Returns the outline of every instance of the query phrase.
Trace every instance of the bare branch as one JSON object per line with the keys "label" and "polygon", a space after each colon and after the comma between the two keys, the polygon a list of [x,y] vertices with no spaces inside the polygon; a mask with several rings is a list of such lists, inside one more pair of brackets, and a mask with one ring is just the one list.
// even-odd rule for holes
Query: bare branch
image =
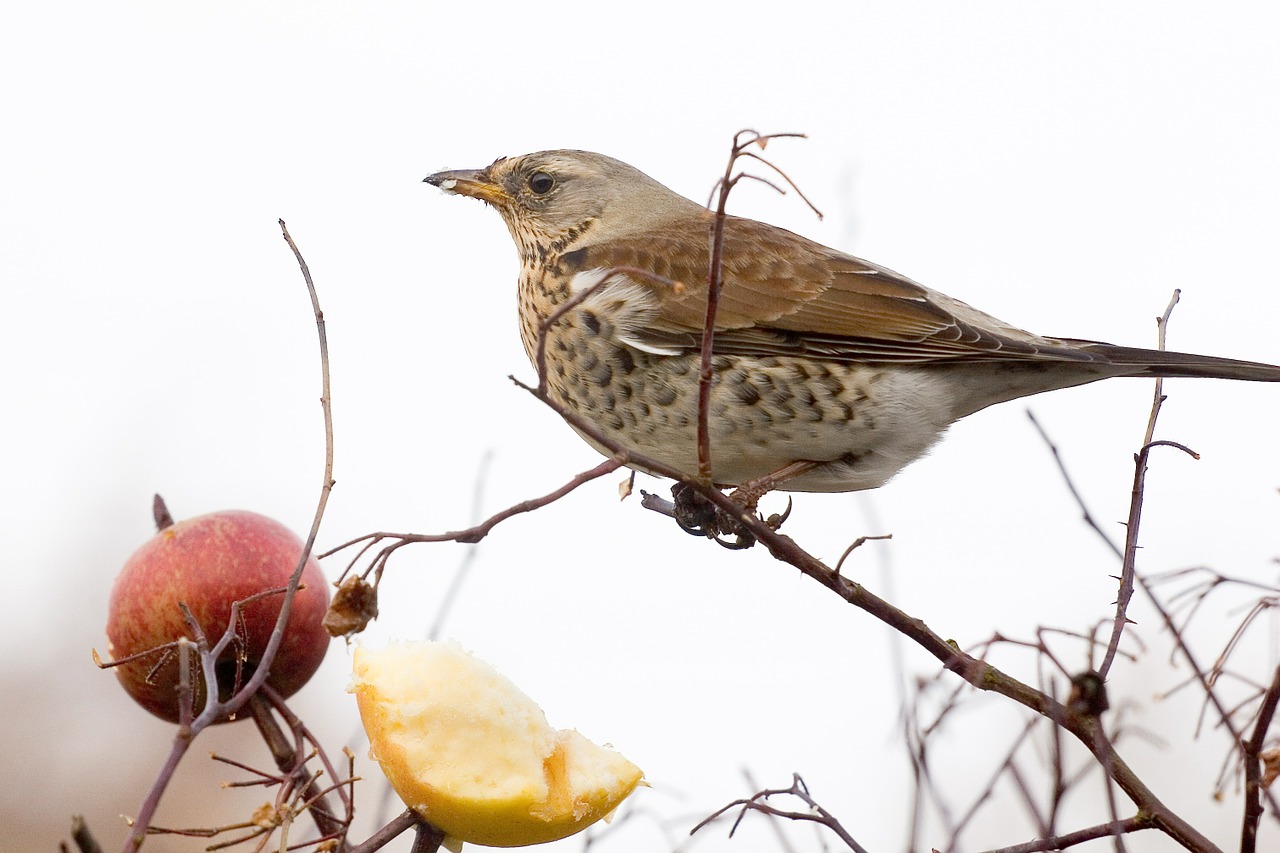
{"label": "bare branch", "polygon": [[444,842],[445,835],[442,831],[428,823],[420,821],[414,828],[415,837],[409,853],[436,853]]}
{"label": "bare branch", "polygon": [[[451,541],[470,544],[481,541],[496,526],[509,518],[538,509],[562,498],[582,485],[616,470],[626,464],[627,454],[624,452],[578,475],[557,489],[540,497],[519,502],[491,516],[480,524],[464,529],[435,534],[425,534],[378,532],[364,535],[341,544],[320,555],[321,558],[330,556],[352,546],[363,543],[355,558],[348,566],[344,575],[354,567],[356,561],[371,548],[386,540],[394,540],[392,544],[384,546],[376,553],[366,573],[373,571],[381,572],[390,556],[400,548],[413,543],[440,542]],[[538,391],[511,378],[515,384],[538,397]]]}
{"label": "bare branch", "polygon": [[[701,821],[690,830],[691,836],[724,814],[736,808],[741,809],[729,832],[731,837],[748,811],[754,811],[775,817],[796,821],[810,821],[825,826],[833,832],[855,853],[867,853],[866,849],[856,841],[833,815],[819,804],[810,794],[800,774],[793,774],[793,782],[789,788],[767,789],[759,791],[751,797],[737,800],[722,807]],[[783,795],[797,797],[808,807],[808,811],[795,811],[776,808],[767,802],[768,798]]]}
{"label": "bare branch", "polygon": [[372,853],[384,847],[392,840],[407,830],[421,824],[421,820],[413,809],[406,809],[360,844],[350,849],[347,853]]}
{"label": "bare branch", "polygon": [[1258,825],[1263,812],[1260,794],[1262,790],[1260,755],[1264,746],[1267,733],[1280,705],[1280,667],[1278,667],[1261,705],[1252,735],[1244,746],[1242,757],[1245,775],[1245,803],[1242,832],[1241,853],[1256,853]]}
{"label": "bare branch", "polygon": [[[1115,657],[1123,633],[1128,623],[1127,611],[1134,589],[1134,578],[1138,540],[1149,451],[1156,443],[1153,438],[1156,422],[1165,397],[1162,392],[1162,378],[1156,378],[1153,400],[1141,452],[1135,457],[1135,471],[1130,504],[1121,574],[1111,638],[1098,671],[1103,679],[1107,677]],[[1157,319],[1157,331],[1158,349],[1162,351],[1165,347],[1167,325],[1172,312],[1179,299],[1180,291],[1175,289],[1171,299],[1163,315]]]}
{"label": "bare branch", "polygon": [[883,540],[888,540],[892,539],[892,534],[881,534],[883,535],[861,536],[854,540],[845,550],[837,561],[834,571],[838,573],[840,572],[845,561],[853,552],[868,541]]}
{"label": "bare branch", "polygon": [[1029,408],[1025,413],[1048,448],[1058,468],[1063,481],[1082,514],[1082,519],[1115,554],[1117,558],[1123,559],[1124,551],[1113,542],[1094,517],[1070,475],[1058,447]]}
{"label": "bare branch", "polygon": [[1117,822],[1110,822],[1054,837],[991,850],[986,853],[1046,853],[1062,850],[1086,842],[1115,835],[1117,831],[1123,834],[1155,827],[1146,816],[1140,814]]}
{"label": "bare branch", "polygon": [[1018,750],[1040,721],[1039,717],[1032,717],[1027,720],[1022,729],[1007,751],[1005,757],[995,769],[987,783],[978,789],[979,792],[969,808],[952,829],[950,841],[946,844],[947,849],[955,849],[959,836],[978,812],[982,805],[994,795],[996,783],[999,779],[1013,763]]}

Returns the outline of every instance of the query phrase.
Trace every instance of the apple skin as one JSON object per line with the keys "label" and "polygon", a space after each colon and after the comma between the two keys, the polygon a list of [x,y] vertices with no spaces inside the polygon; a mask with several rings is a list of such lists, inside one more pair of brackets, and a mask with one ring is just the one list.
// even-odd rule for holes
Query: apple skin
{"label": "apple skin", "polygon": [[[127,560],[115,582],[110,598],[107,631],[109,655],[115,660],[192,636],[178,602],[187,604],[211,645],[227,630],[232,603],[266,590],[284,587],[302,552],[302,541],[285,526],[260,514],[230,509],[181,521],[162,529]],[[285,697],[293,694],[305,684],[321,664],[331,639],[321,624],[329,602],[328,585],[315,558],[310,558],[302,574],[302,585],[294,597],[290,617],[267,682]],[[172,651],[157,670],[163,651],[114,667],[121,684],[136,702],[163,720],[178,722],[178,659]],[[244,659],[241,681],[247,679],[266,648],[284,597],[276,594],[253,602],[241,609],[240,632]],[[218,661],[220,690],[225,699],[235,685],[235,644]],[[192,658],[196,692],[193,714],[199,714],[205,701],[198,661]]]}

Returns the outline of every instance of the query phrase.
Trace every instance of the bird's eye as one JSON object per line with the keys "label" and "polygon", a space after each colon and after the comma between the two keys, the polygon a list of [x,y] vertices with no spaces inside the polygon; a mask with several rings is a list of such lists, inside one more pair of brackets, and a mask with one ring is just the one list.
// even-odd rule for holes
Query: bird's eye
{"label": "bird's eye", "polygon": [[533,193],[538,195],[542,195],[550,191],[555,183],[554,177],[545,172],[539,171],[533,173],[529,179],[529,186]]}

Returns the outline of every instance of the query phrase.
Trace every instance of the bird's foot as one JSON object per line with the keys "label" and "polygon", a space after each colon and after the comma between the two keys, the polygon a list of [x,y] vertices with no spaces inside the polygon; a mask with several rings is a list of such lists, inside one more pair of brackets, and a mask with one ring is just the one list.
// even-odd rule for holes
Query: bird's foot
{"label": "bird's foot", "polygon": [[[673,517],[682,530],[692,535],[710,538],[727,548],[735,550],[748,548],[755,544],[756,539],[745,527],[739,518],[716,506],[689,483],[679,482],[672,487],[673,505]],[[754,512],[753,508],[746,511]]]}
{"label": "bird's foot", "polygon": [[712,539],[724,547],[735,550],[749,548],[757,542],[756,537],[747,528],[743,518],[753,515],[771,529],[777,530],[790,514],[791,508],[790,502],[785,513],[771,515],[767,518],[760,517],[756,508],[762,494],[738,488],[729,497],[742,508],[738,513],[731,513],[715,505],[689,483],[679,482],[672,487],[673,502],[671,508],[671,515],[684,532]]}

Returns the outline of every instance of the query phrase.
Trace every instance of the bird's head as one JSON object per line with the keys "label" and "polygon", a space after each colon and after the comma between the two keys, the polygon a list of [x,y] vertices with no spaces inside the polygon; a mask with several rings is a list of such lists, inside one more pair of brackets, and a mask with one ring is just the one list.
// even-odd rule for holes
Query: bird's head
{"label": "bird's head", "polygon": [[493,206],[502,215],[523,257],[556,255],[571,249],[654,229],[674,217],[703,214],[701,206],[678,195],[631,166],[604,155],[577,150],[555,150],[499,159],[483,169],[439,171],[423,180],[448,192],[477,198]]}

